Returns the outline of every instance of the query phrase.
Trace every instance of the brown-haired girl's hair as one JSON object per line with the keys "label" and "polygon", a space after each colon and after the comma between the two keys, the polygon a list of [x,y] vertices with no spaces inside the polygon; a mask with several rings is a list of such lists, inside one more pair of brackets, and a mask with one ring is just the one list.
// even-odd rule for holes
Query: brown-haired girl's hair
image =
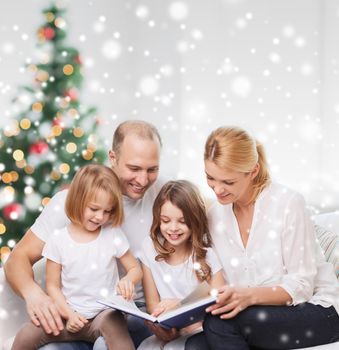
{"label": "brown-haired girl's hair", "polygon": [[211,161],[220,168],[243,173],[249,173],[253,170],[257,163],[259,164],[259,172],[252,182],[253,188],[253,195],[249,202],[254,202],[263,189],[270,183],[270,177],[267,162],[263,146],[253,138],[244,130],[238,127],[220,127],[212,132],[207,139],[205,146],[204,159]]}
{"label": "brown-haired girl's hair", "polygon": [[105,191],[111,197],[112,211],[110,219],[112,223],[113,227],[121,225],[124,217],[123,212],[123,206],[122,197],[119,180],[113,170],[103,165],[96,164],[92,164],[83,167],[78,170],[72,181],[66,198],[65,209],[66,214],[72,222],[82,225],[84,210],[90,201],[94,200],[99,190]]}
{"label": "brown-haired girl's hair", "polygon": [[158,254],[155,261],[165,260],[168,256],[174,252],[174,248],[169,249],[165,247],[163,237],[160,230],[161,218],[161,208],[166,201],[170,201],[173,205],[177,207],[182,211],[185,222],[191,233],[190,241],[191,245],[193,263],[198,263],[195,273],[199,281],[208,280],[211,278],[211,269],[206,260],[207,248],[211,246],[211,237],[209,231],[205,205],[195,185],[188,181],[184,180],[179,180],[175,181],[170,181],[165,184],[160,191],[154,202],[153,209],[153,220],[151,228],[151,236],[155,249]]}

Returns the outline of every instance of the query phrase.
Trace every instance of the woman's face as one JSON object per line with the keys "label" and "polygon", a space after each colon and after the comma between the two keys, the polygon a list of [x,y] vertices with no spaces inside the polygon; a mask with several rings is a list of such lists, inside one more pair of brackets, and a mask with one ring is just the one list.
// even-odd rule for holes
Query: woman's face
{"label": "woman's face", "polygon": [[219,167],[213,162],[209,160],[205,160],[205,171],[208,185],[212,188],[220,204],[241,203],[247,203],[250,199],[253,191],[252,184],[252,179],[258,174],[256,169],[249,173],[236,172],[228,170],[223,169]]}

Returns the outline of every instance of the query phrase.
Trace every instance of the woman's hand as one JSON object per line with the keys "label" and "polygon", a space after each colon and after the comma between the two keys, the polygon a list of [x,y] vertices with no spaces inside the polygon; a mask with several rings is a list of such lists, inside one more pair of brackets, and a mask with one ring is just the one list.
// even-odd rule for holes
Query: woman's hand
{"label": "woman's hand", "polygon": [[121,295],[124,299],[129,300],[133,299],[134,295],[135,288],[134,283],[130,280],[128,278],[124,277],[118,282],[117,289],[117,293]]}
{"label": "woman's hand", "polygon": [[177,299],[174,298],[170,299],[164,299],[161,301],[159,303],[154,309],[152,313],[152,316],[157,317],[161,314],[168,311],[176,308],[180,303],[180,299]]}
{"label": "woman's hand", "polygon": [[220,318],[225,319],[229,319],[234,317],[249,306],[253,305],[253,288],[236,288],[225,285],[218,290],[218,295],[216,303],[207,308],[205,312],[210,312],[214,315],[221,315]]}
{"label": "woman's hand", "polygon": [[66,328],[69,332],[74,333],[75,333],[81,330],[85,325],[88,321],[85,317],[80,314],[76,312],[73,311],[69,313],[68,318],[66,325]]}
{"label": "woman's hand", "polygon": [[145,321],[145,323],[148,327],[157,337],[166,342],[168,342],[177,338],[181,335],[180,334],[178,330],[174,328],[168,329],[166,329],[149,321]]}

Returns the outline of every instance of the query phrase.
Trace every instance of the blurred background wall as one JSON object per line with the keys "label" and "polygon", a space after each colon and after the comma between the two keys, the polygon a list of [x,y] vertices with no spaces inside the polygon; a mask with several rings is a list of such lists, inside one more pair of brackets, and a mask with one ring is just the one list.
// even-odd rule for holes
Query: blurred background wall
{"label": "blurred background wall", "polygon": [[[302,192],[310,204],[323,211],[339,207],[339,77],[338,73],[339,55],[339,2],[332,0],[182,0],[178,1],[154,0],[130,1],[104,0],[70,0],[63,2],[68,9],[67,20],[69,43],[80,50],[84,64],[85,87],[81,96],[83,103],[97,105],[101,119],[100,134],[108,148],[111,142],[112,133],[117,124],[128,119],[144,119],[153,123],[158,127],[164,142],[161,171],[171,177],[184,177],[198,184],[206,196],[212,196],[205,183],[203,167],[203,145],[209,132],[220,125],[238,125],[247,129],[263,142],[266,148],[273,177],[277,180]],[[0,123],[2,127],[17,113],[11,101],[17,92],[17,86],[30,81],[31,77],[22,67],[40,56],[36,45],[35,32],[42,21],[41,10],[50,3],[45,0],[1,0],[0,5],[0,96],[1,114]]]}

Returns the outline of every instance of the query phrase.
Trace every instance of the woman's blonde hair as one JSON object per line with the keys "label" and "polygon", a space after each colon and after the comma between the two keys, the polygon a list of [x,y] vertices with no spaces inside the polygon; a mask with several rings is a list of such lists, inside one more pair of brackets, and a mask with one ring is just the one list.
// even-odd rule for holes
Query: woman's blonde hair
{"label": "woman's blonde hair", "polygon": [[122,224],[124,218],[122,197],[119,180],[118,178],[112,169],[106,166],[97,164],[92,164],[80,168],[75,175],[72,181],[66,198],[65,209],[66,214],[71,221],[82,226],[84,210],[90,201],[95,200],[97,193],[101,190],[110,196],[112,210],[110,219],[114,227]]}
{"label": "woman's blonde hair", "polygon": [[165,202],[169,201],[182,211],[185,223],[191,232],[190,242],[192,253],[192,259],[194,263],[198,263],[198,267],[195,271],[197,278],[201,281],[210,279],[211,275],[211,269],[206,260],[207,248],[211,246],[211,238],[208,226],[205,204],[196,186],[187,180],[168,181],[161,189],[154,202],[153,209],[153,220],[151,228],[151,236],[155,249],[158,254],[155,261],[165,260],[171,254],[175,252],[174,248],[167,248],[164,244],[164,240],[160,230],[161,218],[161,209]]}
{"label": "woman's blonde hair", "polygon": [[217,166],[222,169],[226,169],[232,171],[244,173],[248,173],[252,172],[256,165],[259,164],[259,172],[253,180],[253,195],[250,202],[254,202],[263,189],[267,186],[270,181],[270,177],[266,158],[263,146],[246,132],[246,131],[238,127],[219,127],[210,134],[206,142],[205,147],[204,159],[211,161]]}

